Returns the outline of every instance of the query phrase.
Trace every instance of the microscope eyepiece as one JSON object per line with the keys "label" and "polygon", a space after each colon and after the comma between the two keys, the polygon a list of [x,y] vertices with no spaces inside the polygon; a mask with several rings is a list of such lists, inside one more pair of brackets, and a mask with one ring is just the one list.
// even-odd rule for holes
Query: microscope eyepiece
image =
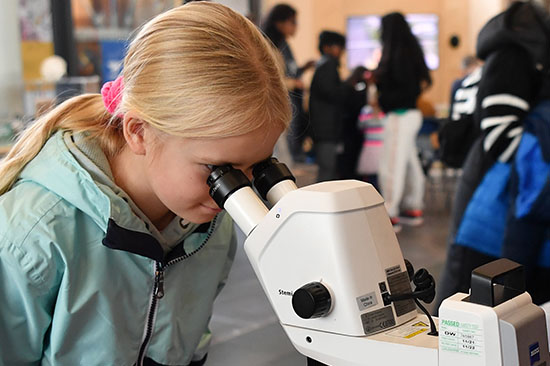
{"label": "microscope eyepiece", "polygon": [[257,225],[268,214],[268,209],[252,189],[250,181],[242,171],[234,168],[230,165],[214,167],[206,182],[210,188],[209,193],[220,208],[226,210],[244,234],[248,236]]}
{"label": "microscope eyepiece", "polygon": [[285,180],[290,180],[296,183],[296,179],[285,164],[281,163],[274,157],[270,157],[254,166],[253,171],[254,180],[253,182],[254,186],[263,199],[267,199],[268,192],[278,183]]}
{"label": "microscope eyepiece", "polygon": [[234,168],[230,165],[225,165],[214,167],[212,172],[207,179],[207,183],[210,188],[209,193],[219,207],[223,209],[226,200],[236,191],[247,186],[252,186],[249,180],[242,171]]}

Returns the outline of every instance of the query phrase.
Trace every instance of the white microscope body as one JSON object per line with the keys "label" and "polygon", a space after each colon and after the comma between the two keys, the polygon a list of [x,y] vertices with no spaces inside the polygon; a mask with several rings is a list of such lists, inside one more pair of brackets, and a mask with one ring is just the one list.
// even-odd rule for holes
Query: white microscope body
{"label": "white microscope body", "polygon": [[[370,184],[353,180],[325,182],[297,189],[292,180],[283,180],[272,185],[265,196],[272,206],[269,210],[250,187],[242,187],[227,195],[221,204],[247,236],[244,248],[256,274],[283,328],[296,349],[307,357],[331,366],[397,365],[418,366],[422,365],[469,366],[516,365],[543,366],[548,359],[548,341],[543,311],[531,303],[530,297],[526,292],[513,302],[507,302],[502,310],[462,302],[468,294],[458,294],[446,300],[441,308],[440,336],[431,335],[428,317],[419,313],[413,300],[389,301],[387,296],[412,293],[410,281],[401,251],[380,195]],[[511,314],[518,318],[526,307],[538,317],[542,313],[543,340],[540,333],[529,342],[530,351],[509,352],[502,342],[518,341],[514,326],[507,327],[506,336],[499,335],[499,319]],[[526,352],[531,354],[527,361],[520,359]]]}

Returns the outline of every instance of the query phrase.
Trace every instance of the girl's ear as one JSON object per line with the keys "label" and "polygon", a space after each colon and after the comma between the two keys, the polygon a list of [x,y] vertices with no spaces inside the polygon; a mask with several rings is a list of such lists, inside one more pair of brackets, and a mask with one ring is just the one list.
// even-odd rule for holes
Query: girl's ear
{"label": "girl's ear", "polygon": [[123,134],[127,144],[129,148],[134,154],[139,155],[145,155],[147,150],[145,140],[145,127],[146,123],[141,119],[140,119],[138,115],[131,111],[125,113],[123,121]]}

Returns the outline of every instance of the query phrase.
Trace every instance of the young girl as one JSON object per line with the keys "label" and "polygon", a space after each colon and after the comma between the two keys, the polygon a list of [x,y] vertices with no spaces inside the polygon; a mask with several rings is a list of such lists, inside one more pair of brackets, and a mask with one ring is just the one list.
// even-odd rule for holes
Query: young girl
{"label": "young girl", "polygon": [[0,166],[0,347],[0,365],[203,365],[209,339],[208,324],[214,300],[227,275],[235,250],[231,221],[209,197],[206,180],[210,172],[208,165],[231,164],[249,174],[253,165],[271,155],[274,144],[290,119],[290,107],[282,74],[270,45],[248,20],[223,6],[207,2],[195,2],[164,13],[144,26],[129,46],[121,78],[105,86],[101,95],[83,95],[67,101],[36,122],[22,136]]}

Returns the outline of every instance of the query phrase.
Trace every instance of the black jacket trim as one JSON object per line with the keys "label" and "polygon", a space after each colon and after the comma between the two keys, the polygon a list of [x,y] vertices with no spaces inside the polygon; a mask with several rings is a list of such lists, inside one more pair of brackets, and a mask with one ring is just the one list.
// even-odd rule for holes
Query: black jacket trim
{"label": "black jacket trim", "polygon": [[[106,246],[112,249],[125,251],[147,257],[159,262],[167,262],[181,256],[185,255],[183,241],[178,244],[166,257],[161,245],[152,235],[146,233],[134,231],[121,227],[113,220],[109,218],[107,231],[102,243]],[[193,232],[198,233],[207,233],[211,223],[206,223],[201,225]]]}
{"label": "black jacket trim", "polygon": [[108,224],[107,231],[102,243],[106,246],[112,249],[126,251],[153,259],[157,261],[162,262],[164,258],[164,252],[159,242],[152,236],[146,233],[129,230],[122,227],[117,224],[111,219],[109,219]]}

